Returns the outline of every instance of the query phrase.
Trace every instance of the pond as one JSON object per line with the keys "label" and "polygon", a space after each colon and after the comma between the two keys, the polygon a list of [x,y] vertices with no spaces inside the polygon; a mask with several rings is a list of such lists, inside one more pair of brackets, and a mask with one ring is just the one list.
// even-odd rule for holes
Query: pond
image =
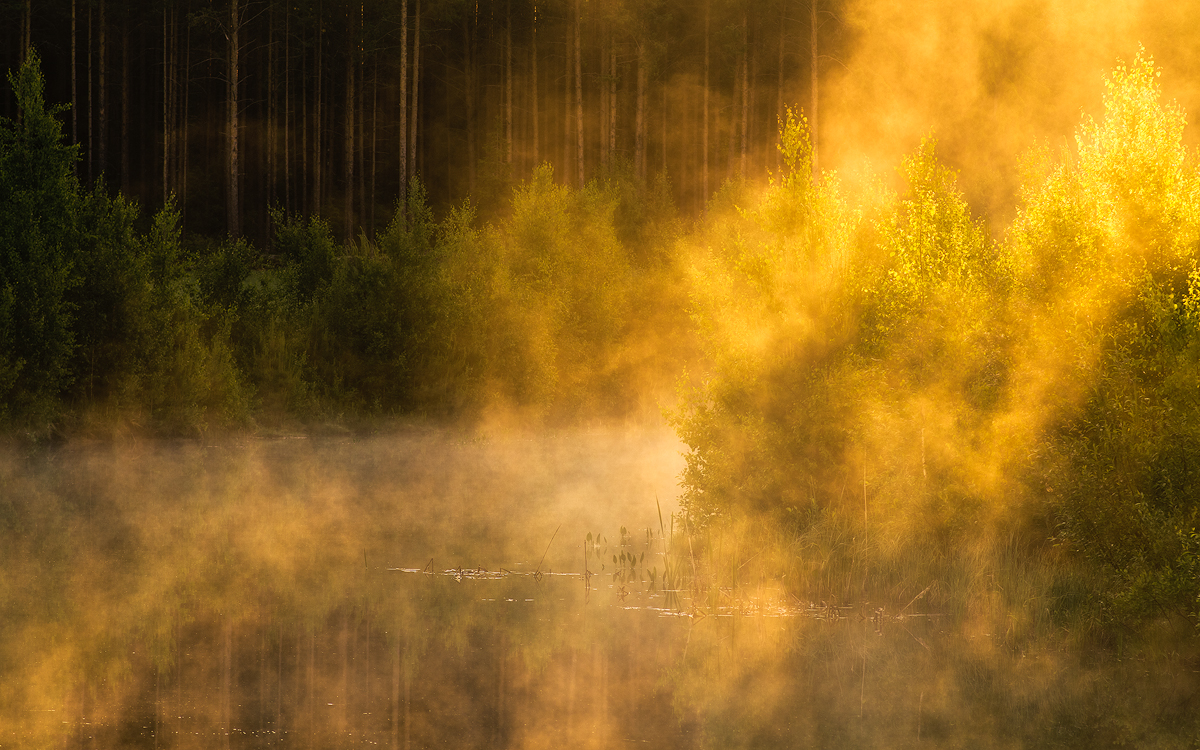
{"label": "pond", "polygon": [[682,447],[669,431],[599,429],[484,437],[422,429],[376,436],[84,445],[6,453],[0,461],[0,563],[0,747],[295,748],[941,747],[1089,747],[1117,743],[1190,747],[1200,735],[1200,664],[1193,647],[1069,650],[1059,642],[1037,645],[979,623],[1001,623],[938,612],[918,596],[906,603],[805,601],[767,578],[705,587],[677,502]]}

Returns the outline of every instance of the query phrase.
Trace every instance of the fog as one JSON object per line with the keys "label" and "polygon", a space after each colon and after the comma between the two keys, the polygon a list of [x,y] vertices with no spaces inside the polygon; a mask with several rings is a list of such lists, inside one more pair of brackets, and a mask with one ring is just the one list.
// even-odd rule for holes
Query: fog
{"label": "fog", "polygon": [[0,134],[0,294],[0,747],[623,747],[1191,747],[1200,732],[1200,400],[1200,168],[1189,113],[1200,106],[1194,8],[1156,2],[732,2],[395,2],[138,6],[115,1],[0,8],[13,69]]}

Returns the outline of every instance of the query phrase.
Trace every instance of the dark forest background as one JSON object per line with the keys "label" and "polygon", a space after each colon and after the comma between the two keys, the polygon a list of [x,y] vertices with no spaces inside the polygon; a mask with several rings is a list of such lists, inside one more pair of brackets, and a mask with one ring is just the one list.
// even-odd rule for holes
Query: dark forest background
{"label": "dark forest background", "polygon": [[[813,86],[846,44],[834,7],[792,3],[666,2],[483,0],[396,0],[363,2],[122,2],[118,0],[16,1],[0,7],[2,67],[13,70],[32,46],[41,54],[49,101],[73,103],[65,119],[69,141],[84,147],[77,174],[87,186],[101,178],[152,213],[174,194],[185,232],[270,242],[270,208],[325,217],[339,240],[382,229],[410,177],[420,174],[433,207],[447,207],[470,195],[486,216],[502,207],[513,184],[550,162],[559,183],[580,186],[623,165],[643,181],[669,176],[670,196],[681,209],[697,214],[716,187],[730,177],[760,176],[778,165],[774,134],[785,104],[803,101],[812,120]],[[13,117],[17,102],[6,91],[2,113]]]}

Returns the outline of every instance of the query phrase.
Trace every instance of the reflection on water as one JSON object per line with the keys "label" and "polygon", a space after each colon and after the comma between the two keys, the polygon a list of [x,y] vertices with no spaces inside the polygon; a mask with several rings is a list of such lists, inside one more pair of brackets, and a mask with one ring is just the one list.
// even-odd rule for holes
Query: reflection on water
{"label": "reflection on water", "polygon": [[763,581],[732,589],[691,587],[667,555],[680,447],[668,433],[581,432],[484,441],[427,433],[371,438],[73,448],[4,457],[0,465],[0,746],[85,748],[342,747],[953,747],[1098,746],[1119,743],[1188,747],[1199,736],[1196,650],[1129,649],[1081,654],[1022,642],[1010,633],[986,632],[923,607],[800,601]]}

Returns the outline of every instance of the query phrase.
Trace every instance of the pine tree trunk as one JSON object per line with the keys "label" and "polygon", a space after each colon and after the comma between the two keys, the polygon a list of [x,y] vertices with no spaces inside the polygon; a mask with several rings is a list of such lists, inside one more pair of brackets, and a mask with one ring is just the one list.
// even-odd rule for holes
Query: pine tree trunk
{"label": "pine tree trunk", "polygon": [[[785,74],[785,23],[787,15],[785,3],[781,14],[779,31],[780,31],[779,41],[778,62],[777,91],[776,105],[777,123],[781,123],[783,118],[783,101]],[[782,161],[782,155],[778,147],[775,151],[775,170],[781,169]]]}
{"label": "pine tree trunk", "polygon": [[310,140],[308,140],[308,121],[311,117],[308,113],[308,56],[308,50],[301,46],[300,51],[300,183],[296,189],[296,201],[304,206],[305,215],[312,213],[312,192],[304,189],[312,180],[312,174],[308,168],[308,149],[310,149]]}
{"label": "pine tree trunk", "polygon": [[617,56],[615,40],[611,40],[609,50],[609,69],[608,82],[610,109],[608,115],[607,132],[608,148],[611,159],[615,159],[617,152],[617,129],[619,106],[617,83]]}
{"label": "pine tree trunk", "polygon": [[408,0],[401,0],[401,43],[400,56],[399,123],[400,140],[398,173],[399,177],[399,211],[407,211],[408,164],[407,157],[408,104],[407,93],[408,14]]}
{"label": "pine tree trunk", "polygon": [[640,181],[645,182],[646,176],[646,104],[647,64],[644,41],[639,40],[637,44],[637,83],[635,129],[635,167],[637,176]]}
{"label": "pine tree trunk", "polygon": [[375,234],[376,181],[377,163],[377,124],[378,102],[378,59],[376,58],[373,71],[372,84],[371,152],[371,171],[369,209],[367,222],[371,236]]}
{"label": "pine tree trunk", "polygon": [[662,152],[661,156],[662,160],[661,172],[664,178],[667,176],[668,154],[667,122],[668,118],[668,99],[669,87],[664,79],[663,86],[662,134]]}
{"label": "pine tree trunk", "polygon": [[284,204],[286,211],[291,212],[296,210],[292,203],[291,168],[291,113],[290,78],[290,3],[285,3],[285,31],[284,58],[283,70],[284,78],[283,113],[283,140]]}
{"label": "pine tree trunk", "polygon": [[173,126],[172,120],[173,110],[171,106],[171,83],[172,73],[170,63],[171,27],[168,8],[164,4],[163,15],[163,148],[162,171],[163,202],[164,206],[169,202],[171,194],[170,173],[170,166],[173,150],[172,138]]}
{"label": "pine tree trunk", "polygon": [[357,98],[356,131],[356,172],[358,176],[358,207],[357,226],[360,232],[367,225],[366,218],[368,203],[368,198],[366,192],[366,162],[367,150],[365,136],[365,125],[366,96],[364,55],[360,53],[356,76],[358,93]]}
{"label": "pine tree trunk", "polygon": [[[185,48],[184,63],[182,69],[183,104],[178,127],[179,134],[177,150],[178,154],[178,174],[176,178],[178,185],[178,198],[182,223],[186,223],[187,212],[189,145],[190,46],[190,23],[185,36]],[[176,49],[176,67],[178,68],[178,53]]]}
{"label": "pine tree trunk", "polygon": [[277,112],[275,66],[275,5],[272,1],[268,7],[267,81],[266,146],[267,175],[266,206],[268,210],[276,203],[277,171]]}
{"label": "pine tree trunk", "polygon": [[[410,120],[409,155],[409,165],[410,175],[417,174],[417,166],[416,162],[419,109],[420,39],[421,21],[421,0],[416,0],[415,9],[412,73],[412,82]],[[472,183],[473,185],[474,164],[472,160]],[[473,100],[468,93],[468,104]]]}
{"label": "pine tree trunk", "polygon": [[311,213],[320,215],[322,206],[321,202],[322,194],[322,106],[322,65],[323,27],[321,17],[321,4],[318,2],[318,11],[317,24],[314,95],[313,132],[312,142],[313,154]]}
{"label": "pine tree trunk", "polygon": [[476,145],[474,99],[474,82],[471,20],[468,16],[464,23],[464,60],[465,82],[464,93],[466,108],[467,149],[468,171],[468,192],[470,196],[474,197],[476,189]]}
{"label": "pine tree trunk", "polygon": [[532,144],[533,164],[535,168],[540,165],[539,96],[538,69],[537,34],[536,4],[535,7],[535,14],[531,31],[531,72],[532,114]]}
{"label": "pine tree trunk", "polygon": [[512,31],[511,0],[507,1],[506,8],[505,54],[505,124],[506,154],[505,163],[511,167],[513,160],[513,95],[512,72]]}
{"label": "pine tree trunk", "polygon": [[564,106],[563,131],[563,151],[562,180],[564,185],[571,185],[570,179],[572,159],[572,78],[573,66],[571,52],[564,52],[565,67],[564,72],[564,94],[563,98]]}
{"label": "pine tree trunk", "polygon": [[812,147],[812,170],[814,180],[819,176],[818,158],[818,69],[817,0],[810,0],[811,47],[811,95],[812,99],[810,121],[810,131]]}
{"label": "pine tree trunk", "polygon": [[121,113],[120,159],[121,163],[121,192],[127,196],[130,190],[129,157],[129,80],[128,54],[129,36],[127,25],[122,32]]}
{"label": "pine tree trunk", "polygon": [[[736,176],[737,166],[737,159],[739,152],[738,126],[740,119],[740,88],[742,81],[741,61],[739,57],[734,73],[734,88],[729,110],[729,126],[728,133],[729,137],[726,155],[726,179],[732,180]],[[718,113],[718,123],[720,118]]]}
{"label": "pine tree trunk", "polygon": [[574,37],[574,67],[576,134],[576,159],[577,167],[576,180],[578,188],[582,190],[585,185],[584,138],[583,101],[582,72],[581,37],[581,0],[575,0]]}
{"label": "pine tree trunk", "polygon": [[706,210],[709,193],[709,154],[710,148],[709,139],[710,105],[709,77],[710,69],[710,2],[706,0],[705,9],[704,71],[703,92],[703,124],[702,147],[703,156],[701,204],[704,211]]}
{"label": "pine tree trunk", "polygon": [[609,49],[612,43],[612,36],[610,29],[600,46],[599,57],[601,75],[599,116],[600,134],[600,165],[606,171],[610,164],[612,155],[608,145],[607,131],[609,118],[609,112],[612,105],[609,87],[605,81],[607,77],[607,70],[609,55]]}
{"label": "pine tree trunk", "polygon": [[[755,46],[750,46],[749,51],[749,76],[748,80],[749,100],[745,139],[747,143],[747,161],[751,158],[753,152],[756,148],[756,114],[758,110],[758,87],[757,83],[759,78],[758,71],[759,57]],[[759,35],[758,26],[756,22],[756,40]]]}
{"label": "pine tree trunk", "polygon": [[240,233],[239,174],[240,169],[239,160],[239,65],[240,43],[239,35],[241,23],[240,12],[240,0],[230,0],[229,52],[228,57],[228,111],[227,132],[228,154],[227,201],[228,235],[236,238]]}
{"label": "pine tree trunk", "polygon": [[345,173],[344,202],[344,237],[347,242],[351,241],[354,235],[353,216],[355,137],[355,117],[356,99],[354,95],[356,55],[354,20],[354,8],[352,4],[347,10],[347,41],[344,119],[345,135],[344,141]]}
{"label": "pine tree trunk", "polygon": [[743,29],[741,70],[742,74],[741,89],[742,98],[741,107],[741,134],[740,145],[739,178],[743,180],[746,178],[747,167],[749,115],[749,63],[748,23],[747,14],[743,12]]}
{"label": "pine tree trunk", "polygon": [[106,77],[106,0],[99,0],[99,18],[98,29],[99,39],[98,62],[98,84],[97,89],[99,105],[98,111],[99,125],[97,156],[98,160],[98,172],[103,176],[107,169],[107,147],[108,135]]}
{"label": "pine tree trunk", "polygon": [[87,27],[88,39],[87,86],[88,110],[87,115],[87,177],[90,184],[94,178],[94,113],[93,76],[93,59],[94,55],[93,38],[93,13],[91,4],[89,2]]}
{"label": "pine tree trunk", "polygon": [[72,144],[78,144],[78,106],[77,81],[77,0],[71,0],[70,23],[71,93],[72,140]]}

